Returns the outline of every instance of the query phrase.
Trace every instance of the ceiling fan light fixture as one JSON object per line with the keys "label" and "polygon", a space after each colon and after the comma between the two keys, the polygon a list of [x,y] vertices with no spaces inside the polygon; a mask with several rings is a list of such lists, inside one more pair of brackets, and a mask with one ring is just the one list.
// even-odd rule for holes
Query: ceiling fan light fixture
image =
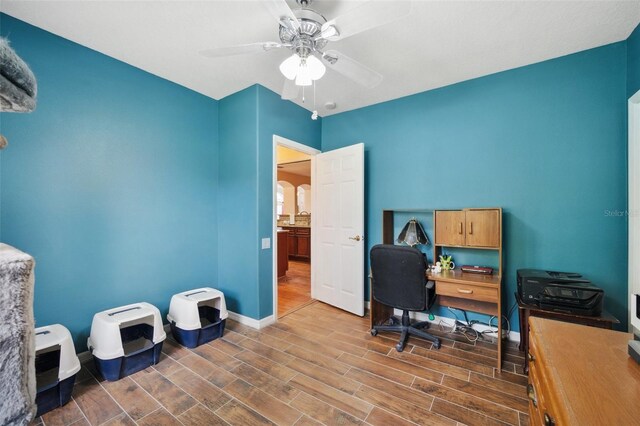
{"label": "ceiling fan light fixture", "polygon": [[299,86],[310,86],[314,80],[322,78],[326,71],[326,67],[319,59],[314,56],[308,56],[305,58],[301,58],[298,54],[294,54],[283,61],[279,67],[282,74],[289,80],[295,80],[295,84]]}
{"label": "ceiling fan light fixture", "polygon": [[286,59],[281,63],[279,68],[281,72],[287,79],[291,80],[295,79],[298,73],[298,69],[300,65],[301,59],[297,54],[293,54],[293,55]]}
{"label": "ceiling fan light fixture", "polygon": [[326,71],[326,67],[319,59],[314,56],[310,56],[306,58],[306,68],[311,79],[312,80],[317,80],[323,77]]}
{"label": "ceiling fan light fixture", "polygon": [[309,76],[308,73],[300,73],[296,76],[295,83],[298,86],[311,86],[313,81]]}

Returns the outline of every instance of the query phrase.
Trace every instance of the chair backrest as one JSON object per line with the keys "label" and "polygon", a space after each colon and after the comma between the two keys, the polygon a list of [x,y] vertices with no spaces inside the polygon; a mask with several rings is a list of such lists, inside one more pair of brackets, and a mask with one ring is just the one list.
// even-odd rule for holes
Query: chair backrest
{"label": "chair backrest", "polygon": [[370,262],[372,278],[371,282],[373,299],[381,303],[396,308],[417,311],[427,309],[426,292],[427,279],[426,274],[426,259],[422,252],[412,247],[381,244],[373,247],[370,252]]}

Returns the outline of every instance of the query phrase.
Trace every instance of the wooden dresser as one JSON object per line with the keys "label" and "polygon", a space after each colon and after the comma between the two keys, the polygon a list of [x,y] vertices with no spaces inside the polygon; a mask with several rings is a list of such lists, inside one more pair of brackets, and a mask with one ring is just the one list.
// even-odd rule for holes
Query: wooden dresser
{"label": "wooden dresser", "polygon": [[529,317],[530,343],[528,356],[530,361],[529,382],[528,388],[530,425],[640,425],[640,366],[627,355],[627,342],[632,338],[631,334],[540,318]]}

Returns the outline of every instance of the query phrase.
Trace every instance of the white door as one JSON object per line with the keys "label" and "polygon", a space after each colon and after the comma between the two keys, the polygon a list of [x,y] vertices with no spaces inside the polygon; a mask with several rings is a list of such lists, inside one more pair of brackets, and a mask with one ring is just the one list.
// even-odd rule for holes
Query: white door
{"label": "white door", "polygon": [[314,186],[314,213],[312,223],[312,250],[313,268],[311,290],[312,297],[360,316],[364,316],[364,256],[365,252],[364,235],[364,144],[360,143],[355,145],[315,155],[312,181]]}

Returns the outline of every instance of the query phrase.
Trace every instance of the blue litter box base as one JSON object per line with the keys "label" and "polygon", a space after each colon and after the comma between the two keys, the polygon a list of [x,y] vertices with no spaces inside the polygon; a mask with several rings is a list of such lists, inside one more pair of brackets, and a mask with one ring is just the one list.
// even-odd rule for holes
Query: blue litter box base
{"label": "blue litter box base", "polygon": [[182,345],[188,348],[194,348],[208,342],[215,340],[223,335],[226,322],[226,319],[223,319],[199,329],[193,330],[184,330],[176,326],[173,321],[170,325],[172,334],[175,340]]}
{"label": "blue litter box base", "polygon": [[54,409],[62,406],[69,402],[71,397],[76,375],[74,375],[66,379],[58,382],[53,386],[47,387],[43,389],[38,389],[36,397],[37,411],[36,417],[38,417]]}
{"label": "blue litter box base", "polygon": [[94,356],[94,361],[97,369],[104,378],[109,381],[115,381],[142,370],[159,362],[163,342],[159,342],[149,349],[125,356],[113,359],[103,360]]}

